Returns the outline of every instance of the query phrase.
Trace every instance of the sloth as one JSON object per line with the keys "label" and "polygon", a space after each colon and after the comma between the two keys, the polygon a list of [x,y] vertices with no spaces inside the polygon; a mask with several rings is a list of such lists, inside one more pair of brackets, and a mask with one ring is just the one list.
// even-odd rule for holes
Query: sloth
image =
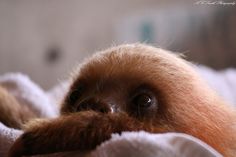
{"label": "sloth", "polygon": [[114,47],[96,53],[91,57],[85,60],[78,68],[72,79],[73,80],[69,90],[61,104],[61,114],[58,118],[35,121],[31,122],[26,128],[23,133],[15,142],[12,146],[9,152],[9,157],[16,157],[72,151],[79,151],[83,152],[90,151],[94,149],[103,142],[111,138],[112,133],[120,133],[124,131],[138,131],[142,130],[147,132],[154,133],[176,132],[188,134],[200,139],[214,148],[225,156],[232,157],[236,154],[235,114],[235,110],[222,100],[198,75],[194,70],[193,65],[183,59],[179,56],[166,50],[142,44],[128,44]]}

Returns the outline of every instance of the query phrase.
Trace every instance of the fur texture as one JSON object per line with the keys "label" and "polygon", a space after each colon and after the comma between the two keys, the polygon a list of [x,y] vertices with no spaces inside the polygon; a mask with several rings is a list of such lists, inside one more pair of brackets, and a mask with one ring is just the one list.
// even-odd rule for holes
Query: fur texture
{"label": "fur texture", "polygon": [[13,128],[18,129],[22,129],[24,124],[25,123],[29,121],[31,119],[35,118],[35,116],[32,111],[28,110],[30,109],[25,106],[21,105],[20,104],[16,99],[16,98],[9,93],[5,88],[0,85],[0,112],[1,110],[0,118],[0,122],[1,122],[7,126]]}
{"label": "fur texture", "polygon": [[[225,102],[215,94],[197,74],[193,69],[191,64],[168,51],[141,44],[134,44],[132,45],[123,45],[116,47],[97,53],[79,66],[78,72],[74,75],[74,79],[70,89],[62,104],[61,115],[59,118],[31,124],[22,136],[13,145],[9,153],[9,157],[19,157],[24,155],[45,154],[51,153],[77,150],[84,151],[88,151],[110,138],[112,133],[120,133],[123,131],[134,131],[143,130],[154,133],[171,132],[179,132],[189,134],[202,140],[210,145],[225,156],[232,157],[236,154],[235,119],[235,111],[224,103]],[[152,105],[137,106],[135,97],[141,93],[149,96]],[[144,100],[138,99],[138,104]]]}

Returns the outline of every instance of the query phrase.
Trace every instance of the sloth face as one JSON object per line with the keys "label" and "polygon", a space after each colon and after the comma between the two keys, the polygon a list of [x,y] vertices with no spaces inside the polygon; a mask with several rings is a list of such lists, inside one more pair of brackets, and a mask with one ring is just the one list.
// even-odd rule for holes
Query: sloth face
{"label": "sloth face", "polygon": [[[218,124],[225,125],[223,122],[230,121],[227,107],[223,107],[224,102],[218,97],[215,94],[200,78],[193,69],[190,63],[167,51],[149,46],[139,45],[123,45],[96,54],[87,60],[80,66],[71,86],[70,90],[63,103],[61,111],[63,114],[93,110],[104,114],[111,113],[125,113],[129,116],[147,124],[153,125],[153,128],[159,128],[165,132],[173,131],[186,133],[201,139],[211,145],[217,147],[218,143],[222,143],[221,137],[223,132],[219,130]],[[196,124],[196,127],[190,127]]]}
{"label": "sloth face", "polygon": [[183,103],[187,101],[182,95],[188,93],[188,91],[193,90],[191,81],[189,81],[184,84],[176,84],[176,82],[188,79],[192,81],[194,77],[192,73],[188,73],[191,69],[187,63],[174,55],[160,49],[156,49],[151,47],[134,46],[127,46],[121,48],[117,47],[103,52],[98,53],[83,63],[79,69],[79,71],[75,78],[70,90],[62,106],[62,113],[68,113],[79,112],[88,110],[92,110],[103,113],[115,113],[124,112],[131,116],[140,120],[151,121],[155,120],[155,124],[163,123],[170,124],[175,112],[171,113],[172,108],[174,109],[179,103]]}
{"label": "sloth face", "polygon": [[[162,65],[158,64],[163,64],[158,57],[155,57],[155,53],[147,51],[147,52],[134,51],[128,47],[126,50],[122,49],[122,51],[118,49],[112,50],[98,54],[94,56],[80,67],[79,72],[63,105],[62,112],[79,112],[88,110],[92,110],[103,113],[113,113],[124,112],[131,116],[132,116],[141,120],[143,119],[147,120],[160,119],[160,120],[166,118],[165,111],[166,108],[164,100],[164,93],[159,85],[162,81],[159,72]],[[167,71],[166,73],[171,73]]]}

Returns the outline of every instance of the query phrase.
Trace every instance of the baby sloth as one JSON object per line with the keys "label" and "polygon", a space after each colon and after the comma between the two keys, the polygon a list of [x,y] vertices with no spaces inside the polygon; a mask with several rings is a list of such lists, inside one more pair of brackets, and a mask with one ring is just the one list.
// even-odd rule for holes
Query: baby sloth
{"label": "baby sloth", "polygon": [[120,133],[124,131],[137,131],[142,130],[153,133],[176,132],[189,134],[202,140],[217,150],[225,156],[232,157],[236,155],[236,146],[235,111],[213,92],[192,68],[192,65],[179,57],[165,50],[141,44],[131,44],[111,48],[97,53],[87,60],[79,67],[78,74],[74,75],[74,79],[69,91],[62,104],[61,113],[61,117],[50,120],[45,120],[40,123],[36,122],[28,127],[23,135],[18,138],[10,150],[9,157],[17,157],[31,155],[79,150],[83,152],[91,150],[106,140],[110,138],[112,133]]}

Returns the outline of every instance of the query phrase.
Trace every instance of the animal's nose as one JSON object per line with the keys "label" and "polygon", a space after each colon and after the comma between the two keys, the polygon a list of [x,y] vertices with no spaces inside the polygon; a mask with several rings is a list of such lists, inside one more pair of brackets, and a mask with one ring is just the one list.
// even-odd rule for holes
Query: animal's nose
{"label": "animal's nose", "polygon": [[93,110],[94,111],[103,113],[107,113],[111,112],[112,113],[116,112],[116,108],[114,106],[107,103],[103,101],[92,98],[90,99],[85,100],[78,104],[80,105],[77,106],[77,110],[78,112],[81,111]]}

